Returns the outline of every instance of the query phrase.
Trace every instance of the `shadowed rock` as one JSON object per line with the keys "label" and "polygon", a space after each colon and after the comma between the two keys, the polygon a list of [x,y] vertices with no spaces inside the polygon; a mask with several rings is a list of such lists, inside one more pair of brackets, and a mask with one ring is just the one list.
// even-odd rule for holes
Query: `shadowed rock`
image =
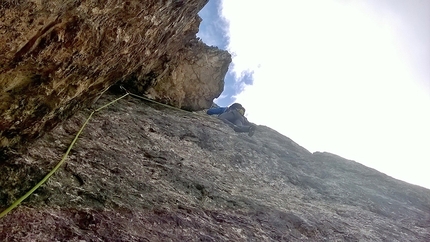
{"label": "shadowed rock", "polygon": [[166,0],[130,1],[32,1],[2,0],[0,4],[0,114],[0,150],[17,145],[41,136],[45,132],[72,115],[78,110],[91,104],[106,90],[115,83],[119,81],[127,82],[129,87],[145,87],[138,90],[140,94],[146,93],[150,87],[152,97],[175,106],[192,110],[197,110],[209,107],[214,98],[219,96],[223,89],[223,80],[231,59],[228,52],[204,45],[195,37],[201,20],[197,13],[206,4],[207,0],[171,1]]}

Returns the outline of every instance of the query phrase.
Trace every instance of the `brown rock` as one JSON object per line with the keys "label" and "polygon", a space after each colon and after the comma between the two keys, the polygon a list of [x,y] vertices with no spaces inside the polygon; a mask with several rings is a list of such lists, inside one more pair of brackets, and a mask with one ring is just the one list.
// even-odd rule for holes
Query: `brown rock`
{"label": "brown rock", "polygon": [[[206,4],[207,0],[189,0],[180,5],[171,1],[136,1],[9,1],[0,1],[0,114],[0,150],[34,139],[72,115],[78,110],[91,104],[102,93],[119,80],[133,80],[142,82],[134,85],[144,86],[143,94],[150,86],[158,85],[154,96],[177,106],[195,110],[207,107],[209,100],[217,97],[222,90],[223,76],[231,59],[226,51],[216,50],[197,42],[196,35],[200,21],[197,12]],[[208,61],[206,66],[201,59],[207,57]],[[165,89],[173,86],[177,89]],[[187,72],[194,70],[192,74]]]}
{"label": "brown rock", "polygon": [[200,110],[201,107],[208,108],[212,105],[214,98],[218,98],[224,88],[224,78],[231,60],[230,54],[226,52],[221,53],[221,51],[215,47],[208,47],[201,42],[196,42],[194,46],[179,53],[180,60],[178,65],[174,65],[169,69],[170,73],[168,76],[160,78],[155,85],[148,90],[150,95],[159,100],[175,100],[168,103],[188,110]]}

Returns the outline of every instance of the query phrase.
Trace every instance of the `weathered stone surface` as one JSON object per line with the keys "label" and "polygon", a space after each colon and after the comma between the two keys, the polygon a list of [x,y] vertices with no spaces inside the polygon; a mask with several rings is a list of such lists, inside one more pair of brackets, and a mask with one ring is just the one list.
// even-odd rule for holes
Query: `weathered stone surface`
{"label": "weathered stone surface", "polygon": [[[177,106],[195,110],[207,107],[208,100],[219,95],[222,90],[223,76],[231,59],[227,52],[203,45],[196,38],[200,21],[197,13],[206,4],[207,0],[190,0],[185,2],[164,0],[139,0],[117,1],[98,0],[30,1],[4,0],[0,2],[0,114],[0,149],[22,143],[39,136],[80,109],[89,105],[104,91],[119,80],[133,80],[141,82],[135,85],[145,86],[144,93],[150,87],[157,84],[155,97]],[[204,65],[203,60],[206,56],[208,65]]]}
{"label": "weathered stone surface", "polygon": [[188,48],[178,53],[180,60],[178,65],[173,65],[171,69],[170,74],[165,77],[161,76],[154,86],[147,90],[153,98],[157,100],[165,100],[177,107],[181,107],[188,110],[198,110],[202,107],[209,108],[213,102],[214,98],[217,98],[222,92],[224,88],[224,78],[228,70],[228,67],[231,61],[231,57],[229,53],[220,54],[220,50],[215,47],[208,47],[201,42],[195,42],[193,48]]}
{"label": "weathered stone surface", "polygon": [[[327,153],[311,153],[288,138],[267,127],[259,126],[253,137],[233,132],[229,127],[214,117],[172,109],[128,97],[94,115],[82,134],[65,165],[32,196],[0,221],[0,241],[270,241],[430,241],[430,190],[399,181],[352,161]],[[83,110],[29,146],[28,150],[0,164],[0,207],[4,209],[50,171],[61,158],[74,136],[89,114],[89,110]],[[116,97],[106,93],[97,103],[99,107]]]}

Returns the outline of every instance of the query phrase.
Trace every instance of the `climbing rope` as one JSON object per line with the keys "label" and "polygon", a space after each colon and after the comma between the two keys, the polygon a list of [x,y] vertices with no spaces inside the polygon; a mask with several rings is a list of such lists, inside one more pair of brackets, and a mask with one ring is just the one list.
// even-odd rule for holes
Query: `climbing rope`
{"label": "climbing rope", "polygon": [[[89,121],[92,118],[93,114],[105,108],[129,95],[137,98],[157,104],[162,106],[181,111],[188,112],[188,111],[175,107],[155,101],[146,97],[141,96],[131,93],[122,86],[119,86],[127,93],[122,96],[112,101],[93,111],[90,114],[78,132],[68,148],[66,152],[59,163],[38,183],[30,190],[24,195],[17,200],[9,207],[7,209],[0,213],[0,218],[5,216],[12,210],[16,207],[49,179],[59,168],[65,161],[67,159],[68,155],[76,142],[79,136],[82,132]],[[198,113],[193,113],[196,114]]]}
{"label": "climbing rope", "polygon": [[126,92],[128,94],[136,98],[137,98],[154,103],[165,107],[185,112],[189,112],[188,111],[172,106],[162,103],[158,102],[146,97],[137,95],[132,93],[127,90],[122,86],[119,87]]}
{"label": "climbing rope", "polygon": [[122,90],[123,90],[131,96],[132,96],[136,98],[151,102],[156,104],[162,106],[179,111],[188,113],[192,113],[194,115],[202,117],[206,117],[208,115],[203,115],[203,114],[191,111],[189,111],[172,106],[162,103],[156,101],[146,97],[134,94],[125,89],[123,86],[120,86]]}
{"label": "climbing rope", "polygon": [[91,113],[86,120],[78,132],[68,148],[66,152],[59,163],[38,183],[30,190],[24,195],[17,200],[9,207],[7,209],[0,213],[0,218],[4,217],[5,216],[12,210],[16,207],[24,200],[28,197],[36,190],[48,180],[58,169],[65,161],[78,138],[93,115],[95,113],[107,107],[121,99],[129,95],[128,91],[126,94],[91,112]]}

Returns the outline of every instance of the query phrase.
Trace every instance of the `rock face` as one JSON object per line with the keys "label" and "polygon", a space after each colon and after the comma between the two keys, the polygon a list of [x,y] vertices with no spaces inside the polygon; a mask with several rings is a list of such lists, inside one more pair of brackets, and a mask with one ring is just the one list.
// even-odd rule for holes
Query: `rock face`
{"label": "rock face", "polygon": [[[224,88],[224,78],[231,60],[231,55],[227,52],[222,53],[215,47],[209,48],[201,42],[196,42],[196,47],[188,49],[183,55],[179,55],[185,60],[179,61],[179,65],[174,65],[169,77],[157,81],[156,85],[149,90],[155,95],[154,99],[168,99],[174,106],[181,107],[188,110],[198,110],[202,107],[209,108],[212,104],[214,99],[220,95]],[[174,100],[175,103],[169,100]]]}
{"label": "rock face", "polygon": [[136,91],[138,85],[140,93],[146,93],[150,87],[152,96],[175,106],[195,110],[207,108],[215,97],[219,96],[223,89],[223,78],[232,59],[227,52],[202,44],[196,37],[200,21],[197,13],[206,4],[207,0],[171,1],[167,0],[89,1],[7,1],[0,1],[0,114],[0,150],[16,145],[40,136],[80,109],[89,105],[108,88],[118,81],[122,81]]}
{"label": "rock face", "polygon": [[[215,117],[168,108],[128,96],[94,115],[70,154],[66,164],[20,206],[0,220],[0,241],[271,241],[430,241],[430,190],[399,181],[352,161],[327,153],[311,153],[288,138],[267,127],[259,126],[253,137],[236,133]],[[27,191],[56,165],[90,112],[84,109],[29,146],[26,152],[0,163],[0,207],[4,209]],[[117,97],[106,92],[96,104],[100,106]]]}

